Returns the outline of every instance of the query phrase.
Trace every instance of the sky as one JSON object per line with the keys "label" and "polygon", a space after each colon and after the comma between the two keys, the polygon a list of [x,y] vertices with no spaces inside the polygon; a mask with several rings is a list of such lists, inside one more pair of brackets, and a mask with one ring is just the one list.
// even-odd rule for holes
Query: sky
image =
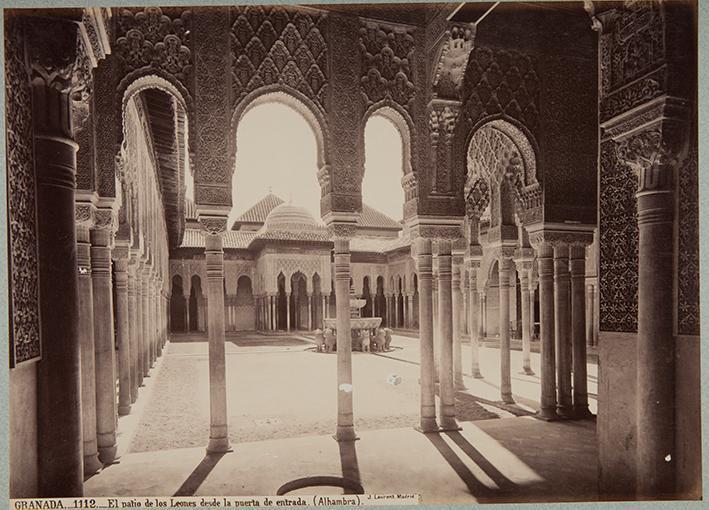
{"label": "sky", "polygon": [[[317,178],[317,153],[315,135],[306,120],[296,111],[289,106],[278,103],[268,103],[254,107],[243,116],[237,129],[237,148],[232,197],[234,206],[229,218],[229,225],[237,217],[252,206],[270,191],[295,205],[304,206],[315,218],[320,218],[320,188]],[[363,183],[363,198],[364,202],[397,220],[401,219],[404,195],[400,182],[402,175],[402,144],[400,135],[392,123],[382,116],[372,116],[365,127],[365,173]]]}

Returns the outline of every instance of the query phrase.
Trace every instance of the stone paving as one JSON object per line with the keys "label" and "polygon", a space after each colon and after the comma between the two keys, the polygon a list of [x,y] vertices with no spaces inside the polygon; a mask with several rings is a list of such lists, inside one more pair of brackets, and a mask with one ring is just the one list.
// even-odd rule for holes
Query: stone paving
{"label": "stone paving", "polygon": [[[335,427],[335,355],[312,352],[307,339],[280,337],[272,342],[262,337],[227,337],[227,362],[230,436],[234,452],[221,456],[204,456],[209,420],[206,338],[175,338],[147,380],[142,400],[133,415],[119,419],[120,461],[86,481],[86,495],[272,495],[284,482],[305,476],[346,474],[358,478],[368,493],[420,493],[423,503],[446,503],[596,500],[597,457],[594,421],[543,422],[527,416],[538,405],[539,377],[514,375],[513,388],[518,405],[501,406],[495,367],[500,365],[496,349],[481,348],[481,366],[487,379],[477,380],[465,376],[466,389],[458,393],[456,406],[463,429],[460,433],[420,434],[413,429],[418,420],[418,387],[417,340],[394,336],[395,351],[384,354],[354,353],[353,364],[356,429],[361,440],[349,445],[336,443],[331,436]],[[402,379],[396,387],[386,381],[394,373]],[[331,493],[332,489],[310,488],[305,493]],[[532,367],[538,371],[538,354],[532,354]],[[463,346],[464,367],[469,356],[469,347]],[[522,355],[513,351],[513,368]],[[595,380],[595,369],[589,364],[590,381]]]}

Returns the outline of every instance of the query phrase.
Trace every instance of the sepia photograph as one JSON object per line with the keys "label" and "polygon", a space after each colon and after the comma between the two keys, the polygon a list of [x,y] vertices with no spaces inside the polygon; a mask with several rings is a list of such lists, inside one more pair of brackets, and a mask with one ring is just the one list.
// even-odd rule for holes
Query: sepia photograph
{"label": "sepia photograph", "polygon": [[165,4],[3,8],[5,171],[5,317],[7,332],[7,492],[10,508],[234,508],[244,506],[348,506],[665,501],[702,501],[702,488],[698,40],[701,10],[696,0],[642,0],[428,3],[185,4],[167,0]]}

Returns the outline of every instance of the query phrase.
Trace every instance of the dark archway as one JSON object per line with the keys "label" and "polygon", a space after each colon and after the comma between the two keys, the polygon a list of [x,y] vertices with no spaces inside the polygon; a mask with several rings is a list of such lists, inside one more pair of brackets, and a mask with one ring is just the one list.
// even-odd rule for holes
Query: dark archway
{"label": "dark archway", "polygon": [[384,279],[382,276],[378,276],[376,282],[376,290],[374,302],[375,302],[375,315],[382,318],[382,325],[387,324],[387,314],[386,297],[384,293]]}
{"label": "dark archway", "polygon": [[363,307],[361,312],[361,316],[366,317],[373,317],[373,302],[371,293],[370,288],[370,281],[368,276],[363,277],[362,297],[365,301],[365,305]]}
{"label": "dark archway", "polygon": [[397,315],[397,320],[395,326],[399,328],[404,326],[404,300],[405,298],[403,294],[403,282],[400,276],[398,279],[398,285],[396,297]]}
{"label": "dark archway", "polygon": [[277,278],[277,284],[278,290],[276,307],[277,311],[276,330],[285,330],[287,327],[287,311],[285,277],[281,272]]}
{"label": "dark archway", "polygon": [[418,278],[416,274],[413,274],[413,289],[412,308],[411,312],[412,322],[412,328],[417,329],[419,328],[419,301],[418,282]]}
{"label": "dark archway", "polygon": [[241,275],[237,281],[237,290],[235,298],[235,307],[236,311],[235,322],[235,329],[238,331],[251,330],[255,330],[255,302],[252,289],[251,279],[246,275]]}
{"label": "dark archway", "polygon": [[205,331],[207,328],[202,328],[203,316],[202,318],[203,311],[204,299],[201,288],[201,278],[197,275],[193,275],[191,279],[191,288],[189,300],[189,331]]}
{"label": "dark archway", "polygon": [[172,279],[170,302],[170,332],[187,332],[186,315],[186,310],[187,304],[184,295],[182,279],[180,275],[175,275]]}

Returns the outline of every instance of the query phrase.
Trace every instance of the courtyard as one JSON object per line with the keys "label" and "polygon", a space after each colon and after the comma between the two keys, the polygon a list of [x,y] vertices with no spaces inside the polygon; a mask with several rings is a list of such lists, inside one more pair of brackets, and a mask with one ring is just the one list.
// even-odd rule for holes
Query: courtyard
{"label": "courtyard", "polygon": [[[480,347],[480,365],[485,379],[473,379],[464,367],[465,389],[456,391],[456,411],[462,431],[423,435],[415,430],[419,417],[419,393],[418,338],[394,334],[391,351],[384,353],[353,353],[353,389],[355,425],[359,441],[338,443],[331,438],[336,426],[336,355],[315,352],[309,338],[300,336],[270,336],[251,333],[226,336],[228,418],[231,453],[205,455],[204,442],[209,433],[208,345],[205,336],[174,334],[145,384],[143,400],[131,415],[119,418],[118,430],[119,460],[85,482],[87,496],[193,495],[273,495],[287,481],[310,476],[342,476],[357,480],[368,494],[417,493],[424,503],[597,500],[597,458],[594,421],[543,422],[532,417],[539,404],[539,376],[520,374],[521,352],[512,350],[514,405],[499,403],[499,349],[492,347]],[[588,364],[590,410],[596,411],[596,364]],[[314,494],[332,493],[333,488],[313,487],[299,492]],[[463,343],[463,367],[471,365],[469,344]],[[539,354],[531,353],[532,369],[539,373]]]}

